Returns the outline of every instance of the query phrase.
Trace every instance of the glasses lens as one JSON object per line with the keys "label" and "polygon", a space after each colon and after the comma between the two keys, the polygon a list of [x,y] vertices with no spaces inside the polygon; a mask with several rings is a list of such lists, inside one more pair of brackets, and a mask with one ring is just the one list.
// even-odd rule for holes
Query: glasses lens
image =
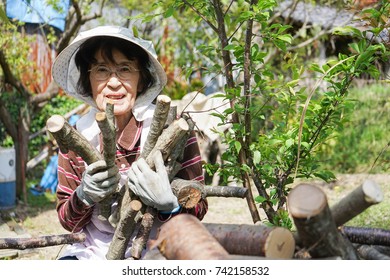
{"label": "glasses lens", "polygon": [[98,65],[94,67],[93,67],[91,71],[94,76],[96,80],[105,80],[109,78],[111,74],[111,70],[107,67],[102,65]]}
{"label": "glasses lens", "polygon": [[124,65],[116,68],[116,73],[118,77],[125,80],[128,79],[132,78],[132,77],[134,73],[139,71],[139,70],[130,65]]}

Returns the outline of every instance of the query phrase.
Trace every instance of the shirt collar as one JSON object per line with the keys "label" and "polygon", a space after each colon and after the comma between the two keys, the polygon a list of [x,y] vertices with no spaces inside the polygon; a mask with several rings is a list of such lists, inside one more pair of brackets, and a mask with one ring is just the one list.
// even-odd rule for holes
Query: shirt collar
{"label": "shirt collar", "polygon": [[133,116],[125,127],[120,135],[118,136],[117,143],[120,147],[124,149],[129,151],[133,150],[140,138],[143,126],[143,122],[141,121],[137,121]]}

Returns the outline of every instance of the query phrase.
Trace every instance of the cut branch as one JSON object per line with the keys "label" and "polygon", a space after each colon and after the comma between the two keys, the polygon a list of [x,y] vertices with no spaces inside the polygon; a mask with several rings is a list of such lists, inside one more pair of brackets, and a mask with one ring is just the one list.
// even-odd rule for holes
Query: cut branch
{"label": "cut branch", "polygon": [[146,247],[147,240],[149,239],[149,236],[153,225],[156,214],[157,214],[155,209],[151,207],[146,207],[146,210],[142,218],[142,219],[139,230],[138,229],[137,235],[134,241],[132,242],[131,253],[132,258],[137,260],[141,258],[142,252]]}
{"label": "cut branch", "polygon": [[365,244],[370,245],[377,245],[390,246],[390,230],[388,230],[377,228],[365,228],[361,227],[341,226],[340,231],[353,243]]}
{"label": "cut branch", "polygon": [[328,206],[326,195],[320,188],[307,184],[300,184],[290,191],[288,196],[289,202],[289,211],[292,216],[298,232],[300,240],[313,258],[324,258],[328,257],[339,256],[343,259],[359,259],[354,247],[338,230],[334,222],[332,215]]}
{"label": "cut branch", "polygon": [[106,112],[100,112],[96,113],[95,118],[100,129],[102,134],[103,142],[103,155],[108,167],[114,166],[115,162],[116,150],[116,136],[114,114],[114,103],[108,101],[106,105]]}
{"label": "cut branch", "polygon": [[56,140],[59,147],[62,153],[66,154],[69,150],[73,151],[83,158],[84,161],[88,164],[95,162],[103,158],[97,149],[90,144],[88,140],[68,123],[63,116],[59,115],[54,115],[48,119],[46,125],[47,125],[47,129],[53,136]]}
{"label": "cut branch", "polygon": [[364,259],[369,260],[390,260],[390,257],[380,252],[373,247],[368,245],[360,244],[356,246],[358,254]]}
{"label": "cut branch", "polygon": [[383,194],[381,189],[375,182],[367,179],[364,183],[357,188],[342,199],[336,204],[331,207],[331,210],[336,226],[340,226],[344,224],[364,211],[369,207],[378,203],[383,200]]}
{"label": "cut branch", "polygon": [[[103,142],[103,155],[107,165],[107,167],[111,167],[115,165],[116,153],[116,135],[114,109],[114,105],[112,101],[108,101],[106,104],[106,111],[96,113],[95,118],[99,127],[101,131]],[[111,204],[112,196],[108,196],[99,203],[99,211],[98,218],[103,221],[108,220],[111,213]]]}
{"label": "cut branch", "polygon": [[36,237],[30,238],[0,238],[0,249],[16,249],[23,250],[31,248],[36,248],[52,246],[67,244],[79,243],[84,242],[86,237],[84,233],[73,233],[69,234],[55,235]]}
{"label": "cut branch", "polygon": [[197,218],[189,214],[181,214],[174,217],[162,225],[159,232],[156,240],[151,241],[151,249],[158,248],[164,257],[169,260],[206,260],[229,259],[229,254],[218,242]]}
{"label": "cut branch", "polygon": [[174,148],[179,142],[182,137],[184,137],[189,129],[188,123],[182,118],[174,121],[168,128],[164,129],[162,133],[159,137],[154,147],[146,158],[146,161],[153,170],[155,168],[154,163],[154,152],[158,150],[161,151],[164,161],[168,158]]}
{"label": "cut branch", "polygon": [[204,225],[212,235],[225,249],[229,254],[255,256],[261,256],[273,259],[291,259],[293,256],[295,248],[295,242],[292,233],[287,229],[279,227],[271,227],[260,225],[252,225],[220,224],[204,223]]}
{"label": "cut branch", "polygon": [[132,200],[129,204],[125,209],[126,211],[120,216],[125,218],[121,218],[117,226],[114,237],[110,245],[110,249],[106,255],[107,260],[115,260],[124,259],[126,249],[129,243],[131,235],[126,234],[134,232],[136,222],[134,221],[138,213],[142,207],[142,203],[137,200]]}
{"label": "cut branch", "polygon": [[248,189],[240,187],[226,186],[203,186],[203,192],[205,197],[223,197],[227,198],[228,197],[245,198],[247,194],[248,190]]}
{"label": "cut branch", "polygon": [[141,154],[141,157],[146,158],[152,150],[156,143],[163,130],[167,120],[168,115],[170,108],[171,98],[165,95],[159,95],[157,98],[156,109],[155,109],[152,121],[148,135]]}
{"label": "cut branch", "polygon": [[[165,96],[157,98],[156,110],[154,114],[147,139],[142,152],[140,156],[144,157],[147,163],[153,162],[151,154],[156,145],[159,140],[168,117],[170,101],[170,98]],[[123,259],[124,254],[119,254],[116,252],[124,252],[128,246],[128,242],[136,227],[136,223],[134,219],[130,219],[126,216],[132,213],[125,209],[129,206],[126,202],[121,204],[121,209],[122,207],[119,223],[123,225],[119,228],[117,227],[114,234],[113,241],[110,245],[106,258],[117,259]],[[147,214],[141,218],[146,220],[141,222],[142,225],[140,229],[143,232],[138,232],[136,247],[131,248],[133,258],[135,259],[139,258],[139,248],[144,248],[150,233],[151,227],[149,223],[154,221],[154,216],[153,219]],[[153,213],[155,211],[148,206],[147,205],[145,213]],[[163,150],[167,148],[159,143],[159,148]],[[126,242],[121,241],[116,239],[125,239]],[[124,231],[124,229],[130,228],[130,231]],[[171,137],[169,134],[164,137]],[[131,194],[132,197],[135,194]],[[121,200],[125,199],[125,197]],[[154,162],[153,166],[154,169]]]}
{"label": "cut branch", "polygon": [[245,198],[248,190],[246,188],[227,186],[205,186],[201,183],[197,181],[175,178],[171,183],[171,185],[173,192],[177,197],[180,205],[185,208],[192,208],[203,198],[212,196],[217,197],[230,197]]}

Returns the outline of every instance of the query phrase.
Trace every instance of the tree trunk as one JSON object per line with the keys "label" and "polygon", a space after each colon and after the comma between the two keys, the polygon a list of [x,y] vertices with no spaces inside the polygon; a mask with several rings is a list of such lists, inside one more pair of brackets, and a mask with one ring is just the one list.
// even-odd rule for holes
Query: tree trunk
{"label": "tree trunk", "polygon": [[19,115],[18,126],[17,140],[13,139],[15,144],[16,160],[15,168],[16,176],[16,194],[17,198],[22,199],[25,204],[27,204],[27,197],[26,174],[26,167],[28,159],[29,130],[31,122],[27,112],[22,109]]}

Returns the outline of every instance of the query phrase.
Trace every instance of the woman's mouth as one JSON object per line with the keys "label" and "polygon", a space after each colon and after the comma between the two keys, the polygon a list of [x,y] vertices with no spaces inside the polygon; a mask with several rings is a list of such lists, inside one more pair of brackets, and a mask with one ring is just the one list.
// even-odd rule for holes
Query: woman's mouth
{"label": "woman's mouth", "polygon": [[123,99],[126,95],[122,94],[109,94],[105,96],[107,98],[113,100],[119,100]]}

